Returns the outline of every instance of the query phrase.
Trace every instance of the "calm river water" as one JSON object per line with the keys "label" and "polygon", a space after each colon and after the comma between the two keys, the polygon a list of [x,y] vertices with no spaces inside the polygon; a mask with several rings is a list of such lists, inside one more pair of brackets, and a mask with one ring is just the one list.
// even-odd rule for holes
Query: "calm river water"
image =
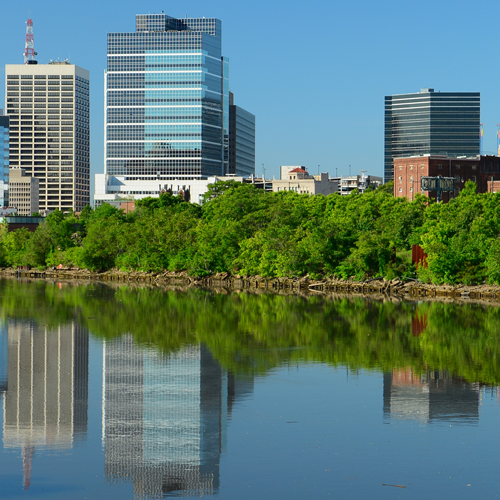
{"label": "calm river water", "polygon": [[166,291],[157,289],[0,280],[0,396],[1,402],[0,499],[146,499],[211,496],[222,499],[333,498],[339,499],[436,498],[471,499],[499,497],[500,413],[500,308],[480,305],[431,302],[400,303],[371,301],[343,297],[228,294],[200,290]]}

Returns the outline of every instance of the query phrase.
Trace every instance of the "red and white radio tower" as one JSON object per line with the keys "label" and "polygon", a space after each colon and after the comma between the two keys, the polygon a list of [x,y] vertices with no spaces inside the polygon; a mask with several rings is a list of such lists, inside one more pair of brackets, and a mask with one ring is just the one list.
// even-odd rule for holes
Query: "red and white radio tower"
{"label": "red and white radio tower", "polygon": [[38,54],[34,50],[33,22],[32,19],[28,19],[27,22],[26,35],[26,39],[24,57],[24,64],[38,64],[34,57]]}

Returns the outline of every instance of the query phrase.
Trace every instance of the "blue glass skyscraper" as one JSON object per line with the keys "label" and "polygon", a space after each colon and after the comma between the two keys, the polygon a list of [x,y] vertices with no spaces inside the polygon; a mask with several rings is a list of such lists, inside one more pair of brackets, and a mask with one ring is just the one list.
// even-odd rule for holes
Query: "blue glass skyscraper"
{"label": "blue glass skyscraper", "polygon": [[107,38],[107,69],[105,77],[105,174],[124,177],[128,181],[143,180],[195,179],[228,173],[228,156],[229,104],[228,60],[221,56],[221,21],[213,18],[189,19],[177,19],[161,14],[136,15],[136,31],[128,33],[108,33]]}

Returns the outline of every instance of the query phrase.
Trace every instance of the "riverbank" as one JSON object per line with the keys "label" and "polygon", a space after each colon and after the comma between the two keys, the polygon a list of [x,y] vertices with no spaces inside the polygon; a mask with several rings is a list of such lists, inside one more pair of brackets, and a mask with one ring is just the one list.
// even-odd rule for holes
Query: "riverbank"
{"label": "riverbank", "polygon": [[195,286],[231,290],[249,290],[276,293],[336,293],[360,295],[382,295],[400,298],[441,298],[485,300],[500,302],[500,286],[488,285],[469,286],[465,285],[434,285],[421,283],[416,281],[395,279],[390,281],[382,278],[363,281],[355,281],[330,278],[321,280],[312,280],[308,276],[301,278],[264,278],[259,276],[247,277],[234,276],[224,273],[202,278],[194,278],[185,273],[167,272],[161,273],[127,272],[116,270],[98,273],[80,269],[53,269],[42,271],[5,268],[0,270],[0,276],[7,276],[21,278],[44,279],[52,281],[78,280],[136,284],[147,284],[157,286]]}

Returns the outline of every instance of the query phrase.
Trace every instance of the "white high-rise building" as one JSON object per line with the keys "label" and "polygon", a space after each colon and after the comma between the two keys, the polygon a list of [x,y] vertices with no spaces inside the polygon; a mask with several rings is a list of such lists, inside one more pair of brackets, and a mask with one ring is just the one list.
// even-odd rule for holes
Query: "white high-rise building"
{"label": "white high-rise building", "polygon": [[55,209],[81,211],[90,201],[89,118],[89,72],[66,61],[42,64],[6,65],[6,114],[10,120],[10,166],[22,167],[28,175],[39,179],[39,210]]}

